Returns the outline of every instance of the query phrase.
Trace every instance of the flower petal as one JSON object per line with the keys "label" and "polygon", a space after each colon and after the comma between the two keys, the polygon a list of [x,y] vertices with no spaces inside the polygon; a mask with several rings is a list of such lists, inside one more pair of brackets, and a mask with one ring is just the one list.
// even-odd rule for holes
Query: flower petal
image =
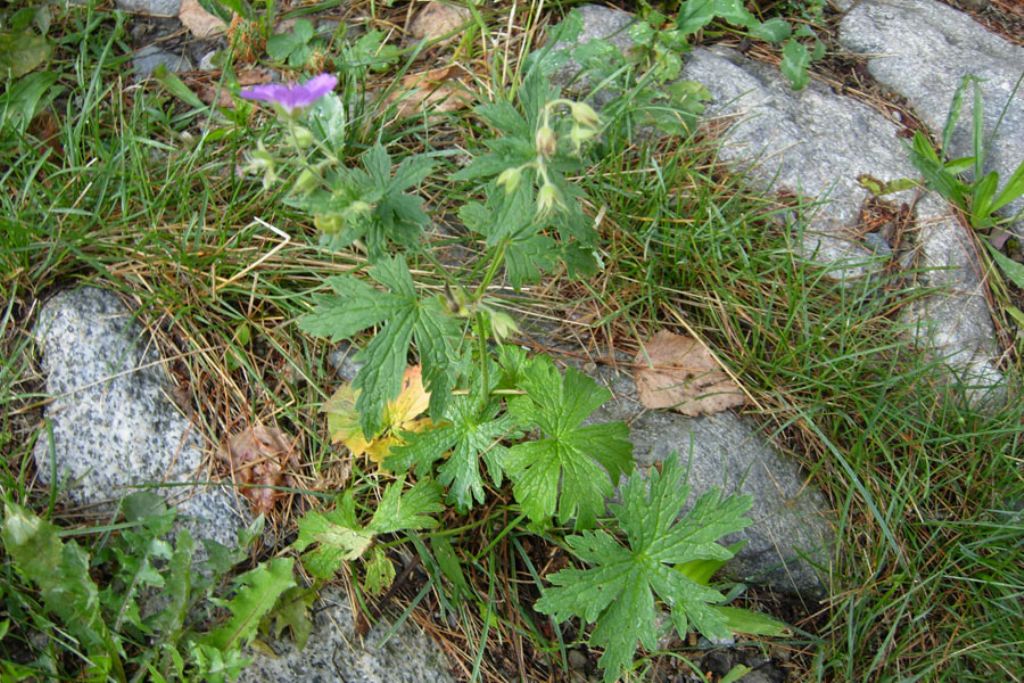
{"label": "flower petal", "polygon": [[302,84],[295,84],[287,85],[277,84],[257,85],[241,90],[240,95],[245,99],[276,103],[289,113],[294,109],[307,106],[331,91],[336,87],[338,80],[336,75],[325,73],[314,77]]}

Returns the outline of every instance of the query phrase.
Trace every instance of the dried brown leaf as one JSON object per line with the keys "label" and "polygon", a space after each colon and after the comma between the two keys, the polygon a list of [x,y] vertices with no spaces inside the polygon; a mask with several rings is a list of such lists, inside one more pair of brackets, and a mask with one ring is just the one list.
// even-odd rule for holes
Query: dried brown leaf
{"label": "dried brown leaf", "polygon": [[278,500],[287,496],[286,492],[268,487],[295,486],[289,472],[299,469],[300,461],[287,435],[279,429],[261,426],[254,426],[232,436],[218,451],[219,456],[230,468],[235,483],[239,485],[241,494],[249,500],[254,513],[271,514]]}
{"label": "dried brown leaf", "polygon": [[454,6],[432,1],[426,4],[413,20],[410,26],[410,35],[414,38],[420,40],[424,39],[431,41],[454,33],[446,42],[457,36],[457,31],[471,19],[471,13],[467,8]]}
{"label": "dried brown leaf", "polygon": [[405,76],[402,80],[402,90],[395,92],[388,98],[388,102],[397,102],[397,110],[400,117],[404,118],[423,112],[434,114],[453,112],[471,107],[476,98],[462,80],[466,73],[464,69],[455,65],[451,65]]}
{"label": "dried brown leaf", "polygon": [[644,349],[637,356],[636,363],[650,366],[637,369],[634,374],[639,399],[644,406],[651,409],[668,408],[688,416],[708,415],[743,405],[746,399],[739,387],[722,369],[706,348],[693,338],[662,330],[646,343]]}
{"label": "dried brown leaf", "polygon": [[[221,81],[220,74],[216,72],[202,73],[190,74],[183,74],[182,79],[197,95],[204,103],[209,104],[216,101],[216,105],[232,109],[235,105],[230,90],[226,87],[221,87]],[[272,82],[272,73],[267,69],[256,67],[241,67],[236,70],[237,83],[240,88]]]}
{"label": "dried brown leaf", "polygon": [[181,0],[178,19],[196,38],[203,39],[210,38],[225,33],[227,26],[224,21],[208,12],[199,4],[198,0]]}

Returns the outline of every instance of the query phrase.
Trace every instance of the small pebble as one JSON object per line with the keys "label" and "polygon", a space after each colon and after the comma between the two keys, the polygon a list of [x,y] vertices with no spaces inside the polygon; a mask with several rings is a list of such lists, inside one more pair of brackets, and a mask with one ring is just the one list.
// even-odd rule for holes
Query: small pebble
{"label": "small pebble", "polygon": [[568,662],[570,667],[575,670],[580,671],[584,670],[586,668],[588,661],[587,655],[578,650],[570,650],[568,653]]}

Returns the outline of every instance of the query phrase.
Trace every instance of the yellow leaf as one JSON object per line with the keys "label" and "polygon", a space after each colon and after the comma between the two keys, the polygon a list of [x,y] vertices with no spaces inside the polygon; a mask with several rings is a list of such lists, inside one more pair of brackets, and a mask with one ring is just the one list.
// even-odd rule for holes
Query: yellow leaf
{"label": "yellow leaf", "polygon": [[421,365],[407,368],[403,377],[401,390],[397,398],[388,404],[385,413],[385,430],[409,430],[405,425],[427,410],[430,396],[423,387]]}
{"label": "yellow leaf", "polygon": [[410,366],[404,373],[401,391],[394,401],[389,402],[386,408],[384,428],[370,439],[365,438],[360,426],[360,416],[355,406],[359,393],[349,384],[342,385],[321,408],[327,415],[329,432],[333,443],[343,443],[354,456],[366,455],[379,466],[389,454],[392,447],[403,443],[399,436],[400,432],[418,432],[428,428],[432,424],[429,418],[418,418],[429,406],[429,393],[424,390],[421,366]]}
{"label": "yellow leaf", "polygon": [[347,383],[341,386],[324,405],[322,411],[327,413],[328,428],[333,443],[343,443],[355,457],[364,454],[370,444],[363,434],[360,425],[359,415],[355,408],[355,403],[359,393]]}

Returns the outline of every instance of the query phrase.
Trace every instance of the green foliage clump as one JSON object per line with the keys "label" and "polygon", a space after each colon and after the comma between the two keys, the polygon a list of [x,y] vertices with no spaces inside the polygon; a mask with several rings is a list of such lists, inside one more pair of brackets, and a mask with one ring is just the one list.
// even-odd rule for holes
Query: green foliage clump
{"label": "green foliage clump", "polygon": [[[262,529],[262,518],[241,536],[239,548],[230,549],[205,540],[207,559],[199,563],[194,542],[188,530],[179,529],[170,542],[176,515],[155,493],[135,493],[122,500],[123,531],[92,554],[73,540],[65,540],[61,529],[13,502],[6,502],[0,539],[20,582],[7,588],[7,610],[21,622],[54,634],[62,632],[73,642],[49,640],[29,663],[3,662],[12,680],[41,677],[69,680],[80,675],[92,680],[134,681],[147,675],[154,681],[185,680],[232,681],[249,661],[243,654],[284,593],[296,587],[292,558],[276,558],[239,575],[226,590],[220,583],[246,556],[246,547]],[[60,656],[58,648],[77,653],[78,662],[69,662]],[[304,612],[291,621],[301,630],[301,622],[308,621]],[[229,615],[225,620],[217,616],[222,610]],[[38,590],[38,604],[30,594]]]}
{"label": "green foliage clump", "polygon": [[[399,475],[377,499],[364,502],[375,513],[363,522],[354,486],[328,506],[303,516],[295,546],[308,573],[324,582],[351,563],[361,564],[362,590],[379,595],[396,577],[386,550],[392,534],[409,540],[465,595],[464,570],[443,535],[432,538],[433,558],[418,536],[437,527],[442,497],[461,515],[494,503],[488,494],[509,481],[516,518],[505,530],[557,535],[563,526],[584,534],[565,539],[580,561],[603,566],[594,570],[566,570],[549,578],[556,584],[536,606],[562,620],[577,616],[597,623],[590,642],[607,649],[602,663],[609,681],[630,665],[637,642],[654,647],[651,625],[633,629],[623,610],[653,615],[653,591],[672,608],[672,620],[681,634],[691,625],[711,637],[725,637],[741,621],[717,610],[725,597],[672,565],[731,558],[731,551],[713,542],[721,535],[742,529],[747,501],[704,496],[685,521],[674,523],[685,499],[678,496],[681,471],[671,464],[662,480],[655,474],[651,499],[643,498],[642,481],[636,474],[624,490],[626,501],[605,521],[605,506],[620,479],[636,469],[628,429],[622,422],[585,423],[612,394],[576,369],[559,370],[549,357],[533,357],[503,341],[516,327],[488,293],[501,276],[517,292],[561,266],[574,278],[602,268],[590,199],[578,179],[599,152],[603,120],[589,103],[564,97],[547,76],[566,54],[532,57],[514,99],[495,98],[473,110],[482,128],[482,142],[469,163],[448,178],[469,196],[456,213],[483,247],[466,269],[475,279],[467,281],[441,269],[441,284],[423,288],[414,280],[411,262],[425,252],[422,236],[428,222],[412,192],[436,168],[427,155],[409,157],[396,168],[380,142],[358,155],[359,167],[347,167],[345,138],[323,113],[346,110],[332,93],[311,108],[305,120],[285,119],[283,140],[294,152],[267,159],[276,176],[298,179],[285,189],[290,205],[311,214],[325,247],[360,247],[369,261],[364,270],[327,279],[331,293],[312,293],[313,309],[297,321],[303,332],[337,342],[375,331],[355,359],[363,363],[346,395],[358,414],[334,420],[343,441],[358,431],[368,442],[388,434],[393,443],[383,457],[383,471]],[[429,420],[405,431],[396,428],[388,411],[399,400],[408,363],[417,356],[429,399]],[[631,541],[632,552],[623,551],[614,538],[620,528]],[[574,14],[556,34],[563,37],[579,26]],[[678,96],[700,98],[700,92],[685,84]],[[585,592],[606,583],[607,600]],[[571,598],[568,583],[582,592]]]}
{"label": "green foliage clump", "polygon": [[[605,650],[600,660],[606,683],[616,680],[630,669],[638,642],[650,651],[656,649],[658,638],[655,597],[669,607],[671,623],[681,638],[685,636],[691,626],[711,640],[725,640],[733,635],[726,618],[713,607],[725,601],[723,593],[696,582],[676,566],[700,560],[728,560],[734,553],[717,542],[722,536],[742,530],[751,523],[743,515],[753,504],[749,496],[734,496],[722,500],[717,490],[704,494],[684,517],[679,517],[689,493],[682,467],[677,458],[670,458],[661,473],[653,469],[649,481],[635,473],[621,490],[622,503],[610,505],[614,525],[565,538],[572,553],[591,567],[563,569],[549,577],[552,585],[534,607],[562,621],[575,616],[595,625],[589,642]],[[627,538],[625,547],[616,537],[618,530]]]}

